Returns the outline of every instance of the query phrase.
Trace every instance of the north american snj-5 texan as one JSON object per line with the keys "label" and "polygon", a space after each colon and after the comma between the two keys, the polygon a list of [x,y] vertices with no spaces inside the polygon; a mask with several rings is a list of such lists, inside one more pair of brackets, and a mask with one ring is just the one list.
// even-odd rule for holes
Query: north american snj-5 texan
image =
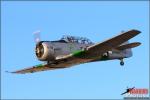
{"label": "north american snj-5 texan", "polygon": [[126,58],[131,57],[132,55],[131,47],[132,48],[140,45],[141,43],[138,42],[130,43],[127,41],[142,32],[139,31],[134,29],[126,32],[122,32],[122,33],[118,35],[99,43],[94,43],[89,40],[89,39],[81,37],[67,36],[63,36],[60,40],[52,41],[40,41],[40,39],[39,32],[34,33],[35,40],[36,42],[35,53],[39,61],[45,61],[46,63],[41,64],[27,68],[19,70],[10,73],[17,73],[21,74],[30,73],[41,71],[58,69],[71,67],[71,66],[85,63],[94,62],[100,61],[113,60],[117,59],[120,60],[120,65],[124,65],[123,59]]}

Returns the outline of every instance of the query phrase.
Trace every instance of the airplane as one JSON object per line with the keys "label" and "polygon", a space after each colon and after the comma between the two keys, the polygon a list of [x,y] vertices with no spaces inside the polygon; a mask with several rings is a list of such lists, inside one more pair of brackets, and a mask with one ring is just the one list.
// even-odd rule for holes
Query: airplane
{"label": "airplane", "polygon": [[120,60],[120,65],[123,66],[124,64],[123,58],[128,58],[132,56],[132,53],[131,48],[133,48],[138,46],[142,43],[138,42],[129,43],[128,40],[141,33],[139,30],[132,29],[132,30],[127,31],[120,34],[102,42],[96,43],[91,42],[89,39],[82,37],[68,36],[64,36],[60,39],[55,41],[41,41],[40,38],[39,32],[35,32],[34,35],[35,40],[36,44],[35,51],[36,56],[40,61],[44,61],[46,63],[36,65],[31,67],[15,71],[11,72],[12,73],[16,73],[20,74],[31,73],[49,70],[53,70],[57,69],[68,68],[72,66],[81,64],[86,63],[101,61],[113,60],[118,59],[116,60]]}
{"label": "airplane", "polygon": [[126,91],[120,95],[123,95],[130,92],[131,91],[136,87],[130,88],[127,87]]}

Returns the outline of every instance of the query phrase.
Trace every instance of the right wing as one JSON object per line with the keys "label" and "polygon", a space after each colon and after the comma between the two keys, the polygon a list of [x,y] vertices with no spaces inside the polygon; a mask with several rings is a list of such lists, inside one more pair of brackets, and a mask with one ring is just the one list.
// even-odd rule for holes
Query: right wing
{"label": "right wing", "polygon": [[94,45],[90,46],[87,48],[87,52],[93,56],[99,55],[103,55],[101,54],[108,52],[106,51],[111,51],[113,49],[117,47],[123,43],[127,41],[140,33],[140,31],[136,30],[131,30],[127,32],[125,32],[119,35],[105,41],[100,43],[98,43]]}

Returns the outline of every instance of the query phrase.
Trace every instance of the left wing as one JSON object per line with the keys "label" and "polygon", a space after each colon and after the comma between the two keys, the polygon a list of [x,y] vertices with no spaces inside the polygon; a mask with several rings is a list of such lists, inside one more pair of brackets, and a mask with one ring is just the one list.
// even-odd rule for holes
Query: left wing
{"label": "left wing", "polygon": [[59,69],[59,67],[55,68],[53,66],[49,67],[51,66],[47,64],[41,64],[37,65],[27,68],[20,70],[18,70],[10,73],[16,73],[23,74],[28,73],[32,73],[40,71],[50,70]]}
{"label": "left wing", "polygon": [[75,65],[83,63],[90,61],[90,59],[85,59],[77,58],[72,55],[71,56],[67,56],[67,58],[65,57],[61,59],[58,59],[56,63],[48,64],[41,64],[31,67],[20,70],[18,70],[10,73],[26,74],[24,73],[32,73],[41,71],[52,70],[65,68]]}

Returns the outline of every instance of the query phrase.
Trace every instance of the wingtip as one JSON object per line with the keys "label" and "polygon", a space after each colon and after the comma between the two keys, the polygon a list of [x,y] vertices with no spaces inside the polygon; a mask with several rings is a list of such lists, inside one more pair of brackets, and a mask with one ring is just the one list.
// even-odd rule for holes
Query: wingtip
{"label": "wingtip", "polygon": [[12,73],[14,72],[6,71],[4,72],[8,73]]}
{"label": "wingtip", "polygon": [[141,42],[137,42],[137,46],[141,45],[142,43]]}
{"label": "wingtip", "polygon": [[7,73],[18,74],[16,72],[4,71]]}
{"label": "wingtip", "polygon": [[131,43],[133,47],[136,47],[141,45],[143,43],[137,42],[133,42],[135,43]]}
{"label": "wingtip", "polygon": [[132,29],[131,31],[133,31],[137,33],[141,33],[142,32],[136,29]]}

